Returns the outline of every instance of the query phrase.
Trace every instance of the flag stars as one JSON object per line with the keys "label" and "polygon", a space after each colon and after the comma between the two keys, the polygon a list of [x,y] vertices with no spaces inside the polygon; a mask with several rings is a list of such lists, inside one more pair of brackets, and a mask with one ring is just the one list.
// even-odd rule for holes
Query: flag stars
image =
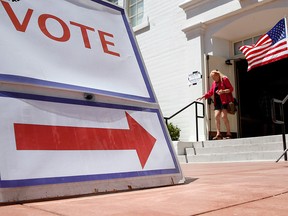
{"label": "flag stars", "polygon": [[272,44],[274,44],[283,39],[286,38],[285,20],[283,19],[281,20],[268,32],[267,33],[272,40]]}
{"label": "flag stars", "polygon": [[287,32],[286,19],[284,18],[278,22],[275,26],[258,40],[255,45],[249,46],[245,45],[240,47],[240,49],[243,53],[248,63],[248,72],[253,68],[261,66],[284,58],[288,58],[288,50],[286,38],[287,38]]}

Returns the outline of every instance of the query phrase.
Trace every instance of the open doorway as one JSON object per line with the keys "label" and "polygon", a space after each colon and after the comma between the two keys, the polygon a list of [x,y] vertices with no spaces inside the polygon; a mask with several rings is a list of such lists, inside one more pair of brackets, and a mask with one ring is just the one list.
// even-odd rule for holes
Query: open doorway
{"label": "open doorway", "polygon": [[[284,99],[288,93],[288,59],[281,60],[270,64],[253,69],[247,73],[247,61],[242,59],[236,62],[236,72],[238,88],[238,96],[240,104],[239,109],[239,133],[240,137],[250,137],[271,135],[280,134],[282,133],[281,125],[277,125],[272,122],[271,109],[271,99],[276,98],[280,100]],[[286,134],[288,127],[288,102],[284,106]]]}

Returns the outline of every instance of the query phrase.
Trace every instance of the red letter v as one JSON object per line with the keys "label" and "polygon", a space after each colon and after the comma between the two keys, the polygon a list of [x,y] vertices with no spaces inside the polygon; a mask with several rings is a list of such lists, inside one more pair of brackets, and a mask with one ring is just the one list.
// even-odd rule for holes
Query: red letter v
{"label": "red letter v", "polygon": [[2,1],[1,2],[3,6],[10,18],[10,19],[14,25],[17,30],[20,31],[25,32],[28,25],[30,19],[32,15],[33,11],[32,9],[28,9],[28,10],[22,23],[22,25],[19,21],[14,12],[9,3]]}

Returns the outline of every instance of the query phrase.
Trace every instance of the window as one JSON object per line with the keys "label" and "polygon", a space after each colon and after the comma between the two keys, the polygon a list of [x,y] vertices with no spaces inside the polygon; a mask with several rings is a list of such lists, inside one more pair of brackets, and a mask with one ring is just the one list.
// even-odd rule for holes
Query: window
{"label": "window", "polygon": [[238,55],[243,53],[238,49],[243,45],[251,45],[256,43],[261,36],[262,35],[260,35],[250,38],[245,39],[241,41],[239,41],[235,43],[234,44],[234,55]]}
{"label": "window", "polygon": [[133,27],[142,23],[144,15],[144,0],[129,0],[127,2],[129,3],[127,4],[128,10],[128,16],[130,20],[132,27]]}
{"label": "window", "polygon": [[130,24],[133,28],[133,31],[136,32],[149,26],[149,19],[147,15],[145,14],[144,13],[144,0],[107,0],[107,1],[117,5],[126,9],[126,13],[128,17]]}
{"label": "window", "polygon": [[243,44],[242,41],[241,41],[234,43],[234,55],[238,55],[242,53],[239,49]]}
{"label": "window", "polygon": [[110,2],[116,4],[118,4],[118,0],[107,0]]}

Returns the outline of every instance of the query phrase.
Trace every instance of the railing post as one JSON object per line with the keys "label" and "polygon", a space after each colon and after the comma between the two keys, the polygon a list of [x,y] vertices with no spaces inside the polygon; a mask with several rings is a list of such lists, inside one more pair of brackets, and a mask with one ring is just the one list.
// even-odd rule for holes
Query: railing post
{"label": "railing post", "polygon": [[[195,108],[196,122],[196,138],[198,142],[199,140],[199,134],[198,119],[200,118],[204,118],[205,116],[205,108],[203,103],[196,102],[195,104]],[[202,105],[202,109],[203,111],[202,116],[199,116],[198,113],[198,104]]]}
{"label": "railing post", "polygon": [[168,127],[168,118],[166,117],[164,117],[166,126]]}
{"label": "railing post", "polygon": [[287,152],[286,139],[285,128],[285,124],[283,124],[282,127],[282,132],[283,146],[284,150],[285,150],[283,154],[284,154],[284,160],[287,161]]}
{"label": "railing post", "polygon": [[198,131],[199,133],[198,128],[198,106],[197,105],[199,104],[195,103],[195,109],[196,119],[195,117],[196,121],[196,139],[197,143],[199,140],[199,136]]}
{"label": "railing post", "polygon": [[[284,108],[282,103],[281,110],[281,114],[283,121],[282,127],[282,131],[283,147],[285,151],[287,149],[286,142],[286,134],[285,127],[285,123]],[[284,155],[284,160],[287,161],[287,151]]]}
{"label": "railing post", "polygon": [[[204,118],[205,113],[204,109],[204,104],[200,102],[194,101],[193,102],[183,108],[174,114],[169,117],[164,117],[166,125],[168,126],[168,120],[172,119],[174,117],[192,105],[195,104],[195,110],[196,126],[196,137],[197,141],[199,141],[199,137],[198,124],[198,118]],[[201,104],[203,107],[203,112],[202,116],[198,116],[198,104]]]}
{"label": "railing post", "polygon": [[[286,138],[285,123],[284,112],[284,108],[283,106],[286,101],[288,97],[287,98],[288,94],[283,101],[282,101],[275,99],[272,100],[272,121],[277,124],[281,124],[282,128],[282,133],[283,147],[284,151],[283,154],[275,161],[278,162],[284,155],[284,160],[287,161],[287,155]],[[275,105],[276,103],[280,104],[280,116],[281,120],[277,120],[276,117]]]}

